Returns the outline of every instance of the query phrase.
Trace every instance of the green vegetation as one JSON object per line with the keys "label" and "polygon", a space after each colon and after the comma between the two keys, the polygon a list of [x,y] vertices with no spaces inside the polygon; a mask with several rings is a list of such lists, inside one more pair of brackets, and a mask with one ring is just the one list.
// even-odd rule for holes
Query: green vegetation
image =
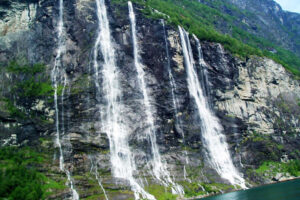
{"label": "green vegetation", "polygon": [[37,171],[37,169],[42,163],[46,161],[46,156],[40,153],[36,152],[29,148],[6,147],[0,149],[0,199],[11,199],[34,200],[43,199],[53,193],[49,190],[58,189],[65,189],[65,185],[63,183],[59,183],[46,177],[45,175]]}
{"label": "green vegetation", "polygon": [[[181,182],[180,185],[182,185],[184,189],[185,195],[185,197],[194,197],[207,194],[208,193],[219,193],[221,189],[223,191],[227,191],[235,188],[233,187],[235,186],[225,184],[217,183],[209,183],[187,182]],[[204,189],[205,191],[202,190]]]}
{"label": "green vegetation", "polygon": [[52,96],[53,94],[53,88],[50,81],[49,77],[45,76],[45,72],[46,66],[42,64],[26,65],[21,65],[17,62],[15,61],[11,61],[6,68],[7,71],[12,74],[16,74],[20,75],[24,78],[17,83],[13,89],[14,91],[19,93],[21,97],[35,98],[37,97],[48,96]]}
{"label": "green vegetation", "polygon": [[262,164],[257,170],[256,168],[256,173],[261,174],[259,175],[268,174],[271,176],[275,176],[278,173],[288,173],[291,175],[296,177],[300,176],[300,160],[290,160],[289,162],[285,163],[281,162],[267,161]]}
{"label": "green vegetation", "polygon": [[[149,0],[145,1],[141,0],[134,0],[132,1],[138,4],[144,6],[143,12],[146,16],[154,19],[163,18],[170,24],[175,26],[179,25],[183,27],[188,31],[196,35],[200,40],[204,40],[221,43],[228,50],[237,56],[244,57],[248,57],[252,55],[265,56],[283,65],[288,70],[300,78],[300,58],[293,53],[275,45],[266,39],[257,37],[239,28],[234,25],[234,17],[220,12],[220,8],[225,6],[236,12],[242,12],[247,15],[251,15],[252,14],[245,11],[241,11],[233,6],[224,2],[206,0],[212,5],[211,7],[194,0]],[[226,22],[227,29],[232,31],[231,36],[223,34],[217,31],[216,24],[221,23]],[[116,4],[124,5],[128,0],[113,0],[112,2]],[[270,49],[274,49],[276,53],[268,51]],[[154,11],[157,10],[162,13]]]}
{"label": "green vegetation", "polygon": [[193,183],[181,182],[183,183],[179,183],[183,186],[185,194],[185,197],[195,197],[197,196],[206,194],[206,191],[203,191],[201,187],[203,185],[199,183],[195,183],[191,182]]}
{"label": "green vegetation", "polygon": [[278,150],[277,149],[281,150],[285,147],[281,144],[278,144],[278,143],[272,140],[271,136],[267,135],[260,134],[254,131],[255,132],[252,132],[250,136],[243,139],[242,144],[243,146],[246,143],[256,143],[260,142],[265,144],[268,147],[272,147],[270,148]]}
{"label": "green vegetation", "polygon": [[23,118],[25,117],[25,113],[19,108],[15,106],[13,102],[6,98],[3,98],[5,99],[1,99],[5,102],[5,108],[7,112],[8,112],[11,117]]}
{"label": "green vegetation", "polygon": [[150,185],[145,188],[146,190],[147,191],[154,196],[158,200],[176,200],[177,195],[173,195],[170,190],[171,189],[167,189],[163,186],[159,185]]}
{"label": "green vegetation", "polygon": [[[281,144],[275,141],[270,135],[266,135],[257,133],[255,131],[251,133],[241,141],[241,146],[252,148],[260,147],[256,150],[258,151],[254,151],[256,159],[261,163],[257,164],[261,164],[262,161],[267,160],[277,160],[280,158],[285,147]],[[240,149],[236,150],[239,151],[239,150]]]}
{"label": "green vegetation", "polygon": [[27,65],[21,65],[17,62],[15,61],[11,61],[7,67],[6,66],[7,71],[12,73],[19,74],[26,74],[35,75],[39,73],[44,72],[45,68],[45,65],[41,64]]}

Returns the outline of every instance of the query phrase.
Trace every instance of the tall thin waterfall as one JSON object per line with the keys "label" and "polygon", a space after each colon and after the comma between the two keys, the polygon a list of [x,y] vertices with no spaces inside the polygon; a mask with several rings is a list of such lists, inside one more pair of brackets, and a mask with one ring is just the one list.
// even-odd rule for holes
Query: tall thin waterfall
{"label": "tall thin waterfall", "polygon": [[[64,50],[65,46],[64,45],[64,33],[63,10],[63,0],[59,0],[59,19],[57,27],[58,39],[58,44],[57,53],[51,75],[52,83],[54,87],[54,97],[56,124],[56,144],[59,148],[59,160],[60,170],[65,172],[72,192],[72,199],[74,200],[78,200],[79,196],[74,186],[72,178],[70,172],[66,167],[65,169],[63,150],[61,141],[60,136],[61,138],[61,130],[63,136],[65,132],[64,119],[64,113],[63,104],[65,89],[67,82],[67,76],[62,64],[62,54]],[[63,84],[63,88],[61,96],[61,102],[62,106],[61,111],[61,120],[60,122],[59,113],[60,111],[58,105],[58,86],[59,84]]]}
{"label": "tall thin waterfall", "polygon": [[[131,185],[131,187],[135,194],[135,198],[139,200],[140,195],[144,198],[151,199],[155,199],[152,195],[148,194],[138,183],[133,176],[133,172],[135,169],[135,165],[132,156],[128,141],[129,134],[127,124],[124,124],[124,120],[122,114],[124,110],[124,105],[121,100],[122,90],[119,83],[120,77],[118,69],[115,60],[115,52],[113,47],[106,7],[104,0],[96,0],[97,8],[97,14],[99,26],[98,33],[94,48],[94,59],[95,81],[97,89],[97,94],[99,98],[103,95],[106,103],[100,108],[103,132],[107,134],[110,144],[110,152],[113,177],[125,179],[129,181]],[[99,49],[103,57],[103,62],[101,72],[99,68],[98,55]],[[99,84],[100,72],[103,77],[102,88]]]}
{"label": "tall thin waterfall", "polygon": [[156,111],[150,103],[150,98],[147,91],[147,87],[145,81],[145,73],[142,65],[140,61],[139,48],[137,43],[136,28],[136,22],[135,15],[132,4],[129,0],[128,4],[130,21],[131,25],[133,45],[134,57],[134,63],[137,71],[138,77],[138,81],[140,89],[143,95],[143,101],[148,124],[150,125],[147,135],[150,140],[152,153],[152,164],[154,176],[166,186],[171,186],[173,194],[183,194],[184,192],[181,186],[178,185],[173,182],[167,169],[166,165],[162,162],[158,146],[156,142],[156,129],[154,125],[154,121],[153,114]]}
{"label": "tall thin waterfall", "polygon": [[[175,117],[175,122],[177,130],[179,130],[180,134],[182,135],[183,141],[184,143],[185,141],[185,136],[183,130],[183,125],[178,113],[178,107],[179,103],[175,93],[177,89],[176,87],[176,83],[173,76],[171,68],[170,57],[169,49],[168,44],[167,34],[164,21],[162,18],[161,22],[163,26],[164,36],[166,53],[167,57],[168,71],[169,78],[170,80],[171,92],[173,105],[174,109]],[[185,159],[185,164],[187,164],[189,163],[187,152],[185,149],[184,153]],[[184,178],[186,179],[187,174],[186,172],[185,165],[184,165],[183,169],[184,173]]]}
{"label": "tall thin waterfall", "polygon": [[206,96],[207,100],[208,102],[209,100],[209,91],[210,89],[208,83],[209,85],[207,69],[207,65],[205,61],[204,62],[203,54],[200,42],[198,38],[193,34],[193,38],[194,38],[197,44],[198,53],[200,69],[200,79],[201,85],[203,92],[204,96]]}
{"label": "tall thin waterfall", "polygon": [[190,94],[193,98],[196,104],[201,121],[202,133],[202,137],[204,145],[207,149],[209,158],[212,165],[220,175],[222,177],[228,180],[231,184],[235,185],[239,185],[244,188],[246,188],[245,181],[234,166],[230,156],[225,136],[223,134],[223,129],[219,122],[218,118],[216,117],[210,109],[209,104],[203,93],[195,68],[195,64],[191,47],[188,34],[183,28],[179,27],[179,29],[183,51],[185,63],[187,74],[187,78],[188,86]]}

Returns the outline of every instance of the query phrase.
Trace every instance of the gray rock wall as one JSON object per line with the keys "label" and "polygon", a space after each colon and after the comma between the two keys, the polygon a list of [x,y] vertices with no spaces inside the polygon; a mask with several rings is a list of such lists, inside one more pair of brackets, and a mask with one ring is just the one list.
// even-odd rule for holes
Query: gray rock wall
{"label": "gray rock wall", "polygon": [[[255,185],[266,181],[247,173],[247,169],[255,169],[266,160],[280,161],[283,156],[287,155],[288,159],[300,159],[299,153],[293,151],[299,147],[300,109],[299,105],[300,93],[299,80],[295,80],[282,66],[268,59],[255,57],[240,59],[225,51],[221,45],[202,41],[202,48],[207,65],[208,77],[209,99],[212,107],[222,123],[230,148],[233,160],[237,168],[243,172],[246,179]],[[97,29],[96,5],[94,0],[69,0],[64,2],[64,17],[66,36],[66,48],[63,54],[63,62],[68,78],[68,83],[63,101],[59,101],[59,107],[64,110],[65,132],[62,138],[66,164],[74,177],[74,182],[82,198],[97,194],[104,195],[100,192],[86,190],[94,186],[86,180],[91,167],[90,157],[96,158],[104,187],[114,199],[126,199],[132,197],[128,184],[111,176],[110,169],[109,143],[106,135],[100,132],[101,126],[98,107],[105,103],[102,97],[97,97],[93,78],[92,55]],[[20,3],[12,8],[0,21],[0,58],[1,68],[0,131],[0,145],[19,144],[41,145],[40,138],[46,138],[51,143],[47,148],[56,149],[55,144],[51,142],[55,137],[53,96],[39,96],[22,98],[22,95],[13,89],[17,82],[21,82],[27,79],[25,75],[8,72],[6,67],[10,61],[14,60],[20,63],[43,63],[47,66],[45,71],[41,73],[45,77],[49,76],[54,63],[57,38],[55,28],[58,16],[58,1],[43,0],[36,4],[30,4],[30,15],[26,15],[29,7]],[[149,88],[149,94],[152,98],[151,104],[155,107],[155,126],[157,130],[157,141],[163,159],[168,165],[168,169],[176,181],[185,184],[183,169],[185,163],[186,151],[190,162],[186,166],[188,179],[192,182],[211,183],[215,182],[228,183],[222,180],[206,161],[204,150],[201,140],[201,129],[194,103],[188,92],[184,62],[178,30],[167,24],[168,43],[171,59],[171,67],[177,86],[176,95],[179,101],[179,113],[174,113],[166,57],[163,29],[161,21],[145,18],[140,11],[140,7],[136,7],[138,40],[141,47],[141,55],[146,75],[146,81]],[[150,155],[150,144],[144,133],[148,128],[143,122],[146,116],[142,104],[142,95],[138,88],[136,72],[134,66],[132,41],[127,6],[113,4],[108,6],[110,25],[113,38],[113,44],[116,50],[116,61],[120,70],[121,84],[125,106],[123,111],[126,115],[126,123],[130,125],[130,143],[137,167],[136,175],[145,178],[149,185],[158,183],[151,176],[147,165]],[[50,170],[58,174],[58,151],[55,151],[55,157]],[[8,99],[24,116],[17,116],[8,109]],[[181,131],[175,124],[175,115],[179,116],[183,123],[184,140]],[[198,61],[198,53],[195,45],[195,41],[191,38],[195,60]],[[197,61],[199,77],[201,72],[200,65]],[[63,196],[68,194],[57,194]]]}

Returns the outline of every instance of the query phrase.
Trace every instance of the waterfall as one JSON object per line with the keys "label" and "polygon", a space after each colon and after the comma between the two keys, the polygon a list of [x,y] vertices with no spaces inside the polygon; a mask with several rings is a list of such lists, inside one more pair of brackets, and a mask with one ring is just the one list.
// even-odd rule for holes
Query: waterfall
{"label": "waterfall", "polygon": [[155,178],[156,178],[167,187],[170,186],[172,187],[172,192],[175,194],[183,194],[184,192],[181,186],[175,184],[172,180],[165,164],[161,161],[161,157],[160,155],[158,146],[156,142],[156,129],[154,125],[154,118],[152,113],[155,113],[155,109],[151,106],[150,102],[150,98],[148,94],[145,79],[145,73],[142,65],[140,61],[139,48],[137,40],[136,29],[136,22],[135,15],[132,4],[129,0],[128,5],[129,11],[129,15],[131,26],[133,44],[134,62],[136,68],[138,79],[138,83],[143,95],[143,102],[147,119],[147,123],[149,124],[149,131],[147,131],[147,135],[150,140],[152,153],[152,168]]}
{"label": "waterfall", "polygon": [[210,110],[209,104],[203,93],[202,88],[198,79],[195,67],[195,64],[191,47],[188,34],[183,28],[179,27],[180,36],[182,45],[187,75],[188,89],[196,104],[201,121],[202,133],[203,145],[207,148],[208,154],[211,164],[220,175],[222,177],[227,180],[234,185],[239,185],[243,188],[246,188],[244,179],[240,175],[236,168],[235,168],[231,159],[229,150],[226,142],[226,138],[223,134],[223,129],[217,117],[214,115],[212,110]]}
{"label": "waterfall", "polygon": [[[62,54],[64,50],[64,34],[63,11],[63,0],[59,0],[59,19],[57,28],[58,38],[58,43],[57,54],[55,58],[55,61],[54,66],[52,70],[51,76],[52,82],[54,89],[54,102],[55,106],[56,132],[56,144],[59,148],[59,162],[60,170],[65,172],[72,192],[72,199],[74,200],[78,200],[79,196],[74,186],[72,178],[70,172],[66,167],[65,169],[63,150],[61,141],[60,136],[61,138],[61,134],[64,135],[65,131],[64,124],[64,113],[63,104],[65,88],[67,83],[67,76],[65,70],[63,69],[62,62]],[[59,113],[60,111],[58,105],[58,85],[62,83],[60,82],[63,82],[63,88],[61,96],[61,102],[62,106],[61,111],[61,117],[62,119],[60,123]],[[60,126],[62,130],[62,133],[61,133]]]}
{"label": "waterfall", "polygon": [[[135,199],[139,199],[140,194],[143,198],[150,199],[155,199],[152,195],[148,194],[138,183],[133,176],[133,172],[135,169],[133,158],[128,141],[129,133],[127,124],[124,124],[124,120],[122,114],[124,111],[124,105],[121,100],[122,90],[119,83],[120,77],[115,60],[115,51],[113,47],[106,7],[104,0],[96,0],[97,8],[97,15],[99,24],[97,37],[94,48],[94,59],[95,83],[97,90],[97,95],[99,99],[103,95],[105,101],[105,105],[101,106],[100,111],[101,116],[102,132],[106,133],[109,139],[110,147],[110,152],[112,169],[112,173],[114,177],[120,178],[128,180],[135,195]],[[102,70],[99,69],[98,56],[99,49],[103,58]],[[102,88],[99,84],[100,79],[99,74],[102,73]]]}
{"label": "waterfall", "polygon": [[97,163],[96,161],[96,165],[94,162],[95,158],[93,156],[89,156],[89,157],[91,164],[90,173],[94,174],[95,177],[97,181],[99,186],[103,192],[105,199],[106,200],[108,200],[108,197],[104,188],[102,184],[101,179],[99,176]]}
{"label": "waterfall", "polygon": [[[181,120],[178,116],[178,109],[179,105],[178,100],[175,94],[176,89],[177,91],[176,84],[176,83],[172,73],[171,67],[169,50],[168,43],[167,34],[164,21],[162,18],[161,22],[163,26],[164,36],[165,46],[167,58],[168,73],[170,82],[172,99],[175,116],[175,124],[178,131],[179,129],[180,134],[181,134],[183,139],[183,143],[185,143],[185,136],[183,130],[183,125]],[[186,148],[183,153],[184,153],[185,159],[185,164],[188,164],[189,162],[187,153]],[[184,175],[184,179],[187,179],[187,174],[186,169],[184,164],[183,169]]]}
{"label": "waterfall", "polygon": [[200,69],[200,81],[203,92],[203,93],[206,97],[208,102],[209,102],[209,85],[207,69],[207,65],[203,58],[203,54],[200,42],[198,38],[193,34],[193,38],[194,38],[197,44],[198,53]]}

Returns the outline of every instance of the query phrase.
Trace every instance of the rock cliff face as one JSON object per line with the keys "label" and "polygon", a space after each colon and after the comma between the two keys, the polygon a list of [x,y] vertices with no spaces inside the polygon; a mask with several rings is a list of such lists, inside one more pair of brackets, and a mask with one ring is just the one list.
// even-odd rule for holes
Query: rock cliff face
{"label": "rock cliff face", "polygon": [[[281,161],[286,162],[291,159],[299,159],[300,131],[300,83],[280,65],[268,59],[255,57],[240,59],[225,51],[220,44],[201,41],[203,56],[206,63],[205,68],[200,64],[196,41],[190,36],[193,54],[200,80],[205,70],[207,94],[210,105],[222,124],[233,162],[237,169],[243,174],[249,187],[271,181],[274,176],[261,176],[254,171],[265,161]],[[30,87],[31,93],[26,93],[29,86],[24,83],[29,80],[44,84],[43,90],[50,82],[51,71],[54,65],[58,38],[56,29],[59,12],[58,1],[42,0],[38,2],[27,3],[9,1],[11,6],[1,5],[0,38],[1,87],[0,104],[0,145],[26,145],[37,146],[49,154],[54,155],[54,159],[40,168],[49,176],[62,181],[66,181],[65,176],[59,169],[59,152],[55,142],[56,133],[55,124],[55,111],[52,93],[33,93]],[[113,176],[110,161],[110,145],[106,134],[101,132],[103,126],[98,108],[106,103],[102,96],[96,96],[93,65],[93,53],[98,27],[95,0],[69,0],[64,2],[65,47],[62,58],[68,81],[64,93],[59,92],[59,119],[64,122],[63,133],[61,138],[66,168],[71,172],[74,185],[81,198],[105,199],[105,193],[109,199],[128,199],[135,198],[128,181]],[[144,17],[139,6],[134,4],[137,22],[137,37],[149,95],[152,99],[151,104],[155,109],[154,113],[157,143],[163,160],[173,180],[183,186],[186,194],[190,196],[232,190],[227,180],[221,178],[213,167],[209,164],[201,136],[201,127],[194,102],[189,93],[186,71],[179,32],[176,28],[166,25],[168,53],[167,54],[162,21]],[[129,145],[132,151],[135,165],[134,175],[145,190],[154,193],[164,191],[162,183],[154,178],[148,163],[151,156],[151,145],[146,135],[148,127],[142,101],[144,97],[138,87],[137,73],[134,67],[133,45],[127,5],[106,1],[108,15],[122,90],[122,100],[125,105],[124,110],[120,110],[126,117],[124,123],[129,124]],[[42,63],[47,66],[41,70],[28,73],[23,70],[12,70],[12,60],[20,65]],[[168,58],[176,85],[175,93],[178,100],[178,114],[174,110],[168,67]],[[49,199],[72,198],[69,189],[64,189],[49,197]],[[182,122],[182,127],[176,126],[176,115]],[[103,63],[103,57],[99,52],[99,62]]]}

